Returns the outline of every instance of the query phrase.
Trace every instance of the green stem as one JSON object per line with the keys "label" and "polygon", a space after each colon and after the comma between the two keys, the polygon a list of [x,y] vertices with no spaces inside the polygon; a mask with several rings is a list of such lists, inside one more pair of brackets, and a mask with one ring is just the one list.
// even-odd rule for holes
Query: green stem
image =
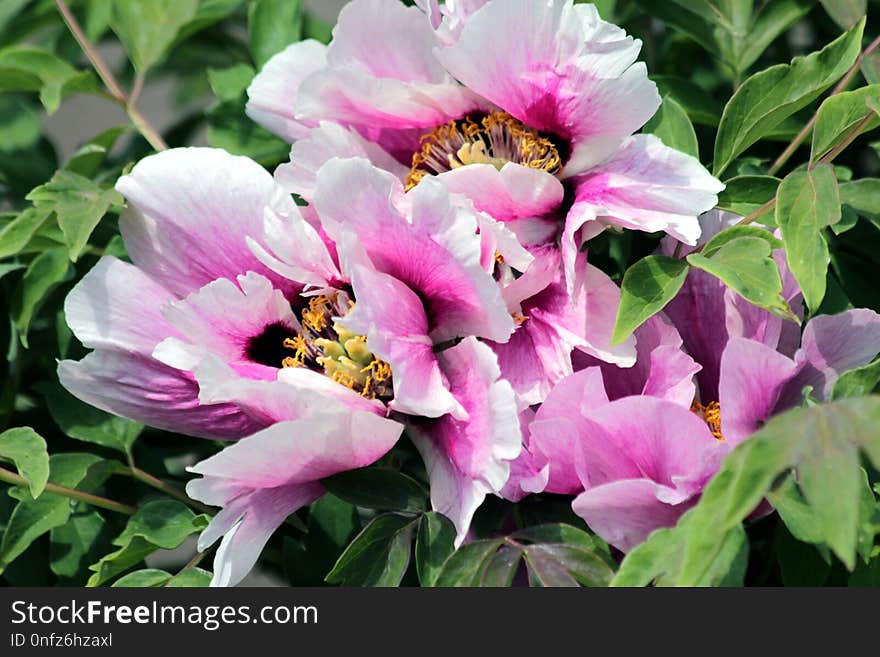
{"label": "green stem", "polygon": [[[771,166],[768,170],[768,175],[775,175],[782,167],[812,131],[817,120],[818,114],[818,108],[809,121]],[[880,44],[880,37],[878,37],[865,48],[859,56],[857,60],[835,87],[829,95],[829,97],[833,96],[843,91],[848,85],[861,65],[864,59],[874,51]]]}
{"label": "green stem", "polygon": [[[91,505],[132,516],[137,511],[135,507],[85,492],[47,482],[44,493],[54,494],[85,502]],[[28,486],[29,482],[24,477],[0,467],[0,481],[16,486]]]}
{"label": "green stem", "polygon": [[125,107],[129,117],[141,134],[156,151],[168,150],[168,146],[161,136],[138,110],[135,104],[138,95],[143,84],[143,74],[138,73],[135,82],[135,88],[130,98],[116,80],[109,68],[87,37],[73,14],[64,0],[55,0],[56,5],[65,23],[85,54],[112,97]]}
{"label": "green stem", "polygon": [[149,486],[183,502],[193,508],[203,513],[214,515],[216,510],[191,498],[182,490],[136,467],[133,466],[129,467],[120,467],[117,472],[123,475],[129,476]]}

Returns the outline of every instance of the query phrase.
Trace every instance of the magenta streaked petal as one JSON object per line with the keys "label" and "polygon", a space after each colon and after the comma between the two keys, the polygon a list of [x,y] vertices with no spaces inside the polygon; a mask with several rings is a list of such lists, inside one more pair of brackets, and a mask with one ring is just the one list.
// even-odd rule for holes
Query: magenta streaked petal
{"label": "magenta streaked petal", "polygon": [[717,195],[725,186],[708,173],[698,160],[666,146],[654,135],[636,135],[627,139],[609,159],[575,180],[575,203],[568,216],[576,218],[587,209],[601,221],[625,228],[649,232],[664,231],[686,244],[696,244],[701,230],[697,216],[712,208],[717,202]]}
{"label": "magenta streaked petal", "polygon": [[220,439],[236,439],[251,434],[264,427],[266,423],[252,417],[233,404],[200,404],[199,399],[199,387],[190,374],[167,366],[150,357],[112,351],[98,350],[89,354],[79,361],[62,360],[57,367],[60,383],[76,397],[102,410],[161,429],[193,436]]}
{"label": "magenta streaked petal", "polygon": [[367,336],[367,343],[371,351],[391,366],[393,377],[394,398],[390,405],[400,412],[428,417],[438,417],[450,412],[466,418],[462,407],[447,388],[428,334],[428,321],[421,301],[415,293],[398,280],[363,264],[355,264],[351,269],[351,278],[356,300],[355,308],[344,318],[344,325],[355,333]]}
{"label": "magenta streaked petal", "polygon": [[219,278],[231,278],[251,270],[263,274],[285,292],[297,293],[300,287],[270,271],[251,252],[244,238],[262,234],[264,210],[269,207],[284,215],[297,212],[292,198],[276,184],[269,173],[254,161],[211,148],[180,148],[166,151],[145,158],[117,182],[116,189],[126,197],[129,205],[120,220],[120,228],[130,259],[149,276],[175,294],[183,296]]}
{"label": "magenta streaked petal", "polygon": [[[563,172],[565,176],[575,175],[605,159],[621,141],[643,125],[655,113],[660,101],[655,85],[649,81],[643,64],[633,64],[641,45],[619,29],[600,20],[594,7],[588,6],[574,8],[571,3],[558,1],[539,3],[528,0],[503,0],[487,4],[469,16],[455,44],[437,51],[437,57],[456,78],[532,128],[551,133],[571,142],[572,152]],[[524,16],[529,27],[523,29]]]}
{"label": "magenta streaked petal", "polygon": [[521,431],[514,393],[509,383],[501,378],[496,358],[490,348],[471,337],[440,353],[439,358],[451,390],[469,415],[465,422],[448,415],[428,423],[415,421],[410,430],[413,440],[423,457],[429,475],[433,508],[451,519],[457,530],[457,546],[465,539],[474,512],[488,493],[500,493],[510,475],[510,462],[518,457],[522,448]]}
{"label": "magenta streaked petal", "polygon": [[483,268],[481,260],[482,247],[476,214],[465,207],[454,205],[448,192],[435,180],[427,178],[404,198],[402,184],[390,174],[374,167],[362,159],[333,159],[321,168],[315,202],[327,233],[340,243],[343,231],[352,231],[377,270],[398,279],[423,299],[429,322],[429,334],[436,343],[468,334],[504,342],[510,335],[514,326],[497,284]]}
{"label": "magenta streaked petal", "polygon": [[682,514],[697,502],[696,496],[690,496],[673,505],[659,500],[661,495],[674,493],[674,489],[647,479],[624,479],[603,484],[580,493],[572,503],[572,510],[586,522],[589,527],[607,542],[623,552],[627,552],[644,541],[650,533],[659,528],[674,526]]}

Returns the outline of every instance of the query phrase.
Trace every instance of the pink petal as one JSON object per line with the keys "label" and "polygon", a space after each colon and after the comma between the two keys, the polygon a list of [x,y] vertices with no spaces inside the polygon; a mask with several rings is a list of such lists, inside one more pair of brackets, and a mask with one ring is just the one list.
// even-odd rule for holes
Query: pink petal
{"label": "pink petal", "polygon": [[[321,169],[315,203],[328,234],[339,243],[343,229],[353,231],[376,268],[404,283],[423,299],[430,323],[429,332],[435,343],[470,334],[498,341],[505,341],[513,331],[513,322],[508,313],[497,284],[483,268],[481,260],[482,249],[476,216],[465,208],[454,205],[447,191],[434,180],[427,178],[404,198],[401,184],[396,178],[361,159],[336,160],[329,162]],[[394,203],[400,204],[409,211],[405,214]]]}
{"label": "pink petal", "polygon": [[819,315],[810,320],[805,327],[802,338],[802,346],[795,359],[804,363],[804,368],[793,383],[797,388],[797,394],[804,386],[813,385],[812,395],[821,401],[829,399],[834,384],[838,377],[845,372],[865,365],[872,361],[880,351],[880,315],[870,309],[854,309],[835,315]]}
{"label": "pink petal", "polygon": [[253,80],[247,91],[249,99],[246,108],[247,115],[257,123],[290,143],[305,136],[313,121],[303,121],[296,116],[297,101],[303,81],[313,73],[326,69],[326,46],[312,39],[308,39],[293,44],[271,58]]}
{"label": "pink petal", "polygon": [[271,208],[284,215],[297,212],[292,199],[275,184],[270,174],[250,159],[231,155],[219,149],[201,148],[180,148],[159,153],[141,160],[130,173],[119,179],[115,188],[126,197],[129,205],[120,220],[120,229],[132,261],[153,279],[180,297],[218,278],[231,278],[251,270],[265,275],[284,292],[297,292],[299,287],[273,273],[259,262],[249,250],[244,238],[262,233],[264,209]]}
{"label": "pink petal", "polygon": [[346,158],[351,157],[365,158],[374,165],[391,173],[403,181],[409,169],[395,159],[378,145],[366,139],[356,131],[333,123],[321,122],[320,126],[308,131],[304,137],[296,141],[291,148],[290,161],[277,167],[274,178],[288,191],[296,194],[309,201],[314,198],[318,170],[328,161],[334,157]]}
{"label": "pink petal", "polygon": [[586,418],[591,417],[595,410],[609,403],[600,368],[590,368],[575,373],[561,380],[552,390],[536,414],[535,420],[529,427],[529,449],[539,463],[545,462],[549,464],[549,477],[546,488],[547,492],[573,494],[581,491],[583,487],[575,466],[575,456],[581,442],[595,429]]}
{"label": "pink petal", "polygon": [[[192,372],[207,354],[216,355],[226,363],[253,362],[248,353],[249,341],[263,333],[267,327],[278,324],[288,326],[293,332],[299,327],[289,302],[279,290],[274,289],[270,281],[258,273],[251,272],[237,278],[237,284],[227,279],[218,279],[179,301],[172,302],[163,308],[163,315],[182,339],[172,338],[161,343],[153,353],[154,357],[167,365]],[[279,365],[268,367],[272,374],[260,378],[274,378]]]}
{"label": "pink petal", "polygon": [[310,77],[302,86],[297,101],[297,117],[318,120],[330,120],[375,128],[430,128],[465,115],[483,103],[473,94],[452,79],[434,57],[431,50],[435,38],[430,23],[419,9],[405,6],[395,0],[357,0],[346,6],[340,14],[333,40],[327,50],[328,69]]}
{"label": "pink petal", "polygon": [[647,479],[624,479],[603,484],[580,493],[572,503],[573,510],[604,540],[623,552],[627,552],[644,541],[650,533],[659,528],[674,526],[682,514],[696,502],[696,497],[690,497],[672,505],[658,499],[673,492],[669,487]]}
{"label": "pink petal", "polygon": [[510,461],[516,459],[522,447],[520,425],[513,390],[505,380],[501,379],[497,361],[489,348],[472,337],[439,354],[440,362],[449,381],[450,389],[469,414],[465,422],[448,415],[429,423],[414,423],[409,432],[426,463],[431,485],[432,504],[435,510],[452,519],[457,531],[457,545],[461,543],[466,535],[474,512],[488,492],[500,492],[510,476]]}
{"label": "pink petal", "polygon": [[729,445],[735,445],[749,437],[771,416],[784,388],[798,373],[800,366],[794,361],[761,343],[747,339],[734,337],[730,339],[723,353],[720,369],[719,400],[721,407],[721,431]]}
{"label": "pink petal", "polygon": [[700,234],[698,215],[717,204],[717,193],[724,189],[724,185],[710,175],[696,159],[667,147],[654,135],[636,135],[626,140],[612,157],[576,180],[575,203],[568,217],[577,217],[585,210],[595,215],[600,222],[648,232],[664,231],[687,244],[695,244]]}
{"label": "pink petal", "polygon": [[150,357],[113,351],[97,350],[78,361],[62,360],[57,367],[60,383],[73,395],[91,405],[111,413],[164,430],[200,437],[219,439],[234,439],[251,434],[264,427],[265,423],[248,415],[235,405],[226,403],[202,405],[199,401],[199,388],[190,374],[167,366]]}
{"label": "pink petal", "polygon": [[110,256],[105,256],[83,277],[66,298],[64,307],[66,320],[71,329],[84,346],[91,348],[116,349],[149,355],[160,340],[177,333],[159,312],[162,306],[175,299],[174,295],[146,275],[137,267]]}
{"label": "pink petal", "polygon": [[469,198],[477,209],[487,213],[497,220],[506,221],[526,217],[537,217],[556,211],[562,202],[564,191],[561,183],[556,177],[541,170],[531,169],[515,163],[506,163],[501,170],[490,164],[476,164],[465,166],[439,174],[436,178],[451,192],[460,193]]}
{"label": "pink petal", "polygon": [[433,349],[433,344],[427,333],[428,325],[421,299],[399,280],[360,264],[356,264],[350,270],[356,302],[354,309],[344,318],[344,325],[352,331],[367,336],[367,344],[372,352],[391,366],[393,379],[394,398],[390,405],[400,412],[429,417],[437,417],[451,412],[461,416],[462,408],[447,388]]}
{"label": "pink petal", "polygon": [[643,125],[659,107],[660,99],[654,84],[648,81],[644,64],[633,64],[641,45],[618,28],[600,20],[594,7],[588,5],[573,7],[571,3],[558,1],[538,3],[531,0],[509,0],[489,3],[469,16],[456,44],[438,51],[437,57],[457,79],[531,127],[551,133],[571,143],[572,153],[564,168],[565,175],[576,174],[605,159],[623,139]]}

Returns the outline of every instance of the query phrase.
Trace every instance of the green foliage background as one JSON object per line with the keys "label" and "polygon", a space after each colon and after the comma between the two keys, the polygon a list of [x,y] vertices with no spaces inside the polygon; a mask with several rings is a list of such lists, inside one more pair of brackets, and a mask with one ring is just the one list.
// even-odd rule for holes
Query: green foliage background
{"label": "green foliage background", "polygon": [[[210,555],[196,553],[191,541],[215,511],[185,498],[186,466],[220,449],[219,443],[163,433],[95,410],[70,397],[57,383],[56,360],[85,354],[64,323],[63,297],[103,253],[126,257],[116,225],[122,199],[112,188],[119,175],[152,150],[200,142],[248,155],[271,170],[286,159],[289,147],[244,116],[245,90],[257,70],[275,53],[301,38],[329,41],[331,29],[295,0],[4,0],[0,5],[0,288],[2,292],[0,408],[0,580],[5,585],[202,586],[210,580]],[[597,3],[601,14],[644,41],[642,55],[664,98],[661,109],[644,130],[697,157],[728,185],[718,206],[747,217],[744,225],[724,232],[686,260],[652,255],[660,235],[606,233],[590,243],[590,259],[624,286],[615,337],[621,341],[676,293],[691,266],[715,274],[751,302],[790,318],[770,251],[781,244],[748,224],[778,225],[792,270],[804,291],[808,315],[865,307],[880,311],[880,142],[874,129],[880,126],[880,0],[605,0]],[[405,442],[374,467],[327,480],[330,494],[294,516],[274,536],[260,561],[264,572],[291,585],[688,585],[880,585],[880,506],[880,398],[871,395],[880,379],[880,364],[874,363],[840,378],[831,404],[806,406],[776,418],[728,459],[694,509],[674,528],[659,531],[623,561],[588,530],[563,497],[538,494],[517,505],[490,498],[473,522],[479,539],[453,553],[451,524],[430,509],[418,455]],[[107,125],[64,162],[44,130],[45,119],[75,94],[94,94],[118,105],[129,119],[122,125]],[[137,106],[141,88],[172,83],[175,123],[160,135]],[[105,70],[96,70],[59,11],[68,8],[86,40],[103,56],[121,44],[127,57]],[[747,516],[765,496],[779,512],[754,520]],[[180,547],[162,569],[147,567],[157,554]]]}

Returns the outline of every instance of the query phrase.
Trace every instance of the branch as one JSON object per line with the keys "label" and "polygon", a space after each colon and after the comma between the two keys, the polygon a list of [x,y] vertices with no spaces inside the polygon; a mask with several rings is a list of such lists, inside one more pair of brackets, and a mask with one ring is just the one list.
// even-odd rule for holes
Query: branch
{"label": "branch", "polygon": [[[137,510],[135,507],[81,491],[47,482],[44,492],[59,495],[87,503],[94,506],[129,515],[135,514]],[[22,476],[0,467],[0,481],[16,486],[29,486],[29,481]]]}
{"label": "branch", "polygon": [[131,121],[137,128],[141,134],[156,151],[168,150],[168,146],[156,129],[149,123],[136,107],[135,102],[140,90],[143,80],[140,74],[136,80],[135,91],[130,98],[121,87],[104,61],[87,37],[73,14],[64,0],[55,0],[56,5],[65,23],[85,54],[112,97],[120,103],[124,105]]}
{"label": "branch", "polygon": [[[778,172],[791,156],[803,142],[813,129],[817,120],[818,114],[818,108],[813,116],[783,152],[774,162],[768,170],[768,175],[773,175]],[[843,91],[848,85],[861,65],[864,59],[874,51],[880,44],[880,36],[865,48],[854,63],[828,96],[829,97],[833,96]]]}

